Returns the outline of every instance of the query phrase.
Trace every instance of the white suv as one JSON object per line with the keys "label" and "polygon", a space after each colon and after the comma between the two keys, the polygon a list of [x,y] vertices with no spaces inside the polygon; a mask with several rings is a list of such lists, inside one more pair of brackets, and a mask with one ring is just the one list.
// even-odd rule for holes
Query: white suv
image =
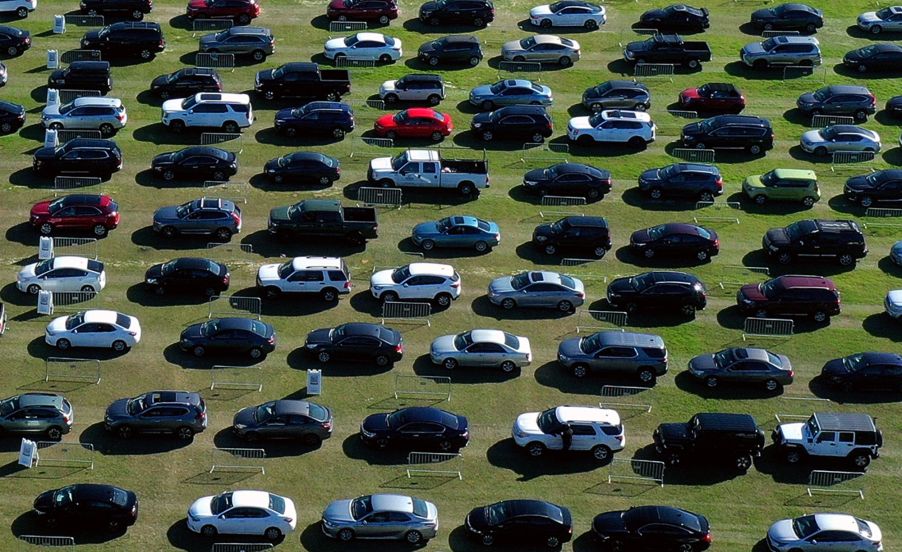
{"label": "white suv", "polygon": [[175,132],[179,132],[188,127],[201,127],[220,128],[227,133],[238,133],[240,129],[250,127],[254,120],[254,115],[249,96],[245,94],[202,92],[188,98],[167,100],[162,104],[162,123]]}
{"label": "white suv", "polygon": [[595,407],[559,406],[540,412],[530,412],[519,415],[512,428],[512,435],[517,445],[525,448],[531,456],[540,456],[547,450],[563,450],[563,435],[568,425],[572,432],[572,439],[569,450],[576,451],[590,451],[597,460],[608,461],[613,453],[622,450],[625,446],[625,433],[619,414],[614,410]]}
{"label": "white suv", "polygon": [[823,457],[844,458],[856,469],[865,471],[873,458],[877,458],[883,443],[882,433],[877,429],[873,417],[862,413],[822,413],[813,414],[807,421],[800,423],[787,423],[778,425],[772,435],[773,442],[787,462],[794,464],[809,458]]}
{"label": "white suv", "polygon": [[571,118],[568,125],[568,136],[569,140],[588,146],[600,142],[626,143],[633,147],[641,147],[655,140],[656,134],[656,127],[648,113],[643,112],[620,110],[605,110],[591,116]]}
{"label": "white suv", "polygon": [[0,13],[9,13],[14,12],[18,18],[23,19],[27,17],[30,12],[34,11],[37,7],[37,0],[0,0]]}
{"label": "white suv", "polygon": [[282,263],[264,265],[259,268],[256,281],[258,287],[262,288],[267,296],[274,297],[282,293],[299,293],[318,294],[326,301],[331,302],[337,300],[340,294],[348,294],[351,290],[351,277],[347,266],[341,258],[333,257],[297,257]]}
{"label": "white suv", "polygon": [[394,269],[384,270],[374,273],[371,278],[371,292],[374,297],[384,302],[390,302],[402,300],[422,300],[433,301],[440,307],[449,307],[452,300],[456,300],[461,295],[461,280],[459,274],[450,265],[431,263],[413,263]]}

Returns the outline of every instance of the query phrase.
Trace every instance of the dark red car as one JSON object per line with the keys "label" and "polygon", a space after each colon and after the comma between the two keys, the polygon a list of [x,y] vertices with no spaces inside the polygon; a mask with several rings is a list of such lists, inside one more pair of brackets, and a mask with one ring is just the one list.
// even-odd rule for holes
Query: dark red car
{"label": "dark red car", "polygon": [[679,96],[679,102],[681,109],[711,113],[739,113],[745,108],[746,100],[741,91],[732,84],[724,83],[708,83],[696,88],[689,88],[682,91]]}
{"label": "dark red car", "polygon": [[379,137],[396,138],[430,138],[434,141],[439,141],[444,137],[449,135],[453,129],[453,121],[448,113],[440,113],[430,108],[412,108],[393,114],[385,114],[374,123],[374,131]]}
{"label": "dark red car", "polygon": [[261,7],[257,0],[189,0],[187,7],[187,18],[192,19],[232,19],[239,25],[246,25],[254,18],[258,17],[261,12]]}
{"label": "dark red car", "polygon": [[400,13],[396,0],[331,0],[327,9],[327,16],[329,20],[348,21],[375,21],[383,25],[388,24],[390,20],[396,19]]}
{"label": "dark red car", "polygon": [[104,237],[108,231],[116,228],[120,221],[120,215],[117,204],[110,196],[94,194],[73,194],[39,202],[32,207],[30,214],[30,224],[43,235],[49,235],[63,231],[85,231],[90,232],[97,237]]}

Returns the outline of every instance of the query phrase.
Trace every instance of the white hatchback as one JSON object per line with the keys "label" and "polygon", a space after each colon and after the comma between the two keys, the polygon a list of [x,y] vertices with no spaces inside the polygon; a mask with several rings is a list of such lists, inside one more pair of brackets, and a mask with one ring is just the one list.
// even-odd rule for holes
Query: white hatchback
{"label": "white hatchback", "polygon": [[432,263],[413,263],[394,269],[378,271],[372,275],[370,288],[373,296],[384,302],[391,302],[407,300],[433,301],[440,307],[447,307],[460,296],[462,289],[460,276],[451,265]]}
{"label": "white hatchback", "polygon": [[400,39],[385,35],[381,33],[363,32],[350,36],[331,39],[326,42],[324,48],[324,55],[327,59],[334,60],[342,58],[347,60],[366,61],[385,63],[390,63],[401,58],[402,54],[402,43]]}
{"label": "white hatchback", "polygon": [[93,293],[101,291],[105,287],[106,279],[104,264],[97,260],[74,256],[60,256],[24,266],[19,272],[17,278],[17,287],[20,291],[35,295],[42,290],[54,292],[76,292]]}
{"label": "white hatchback", "polygon": [[619,414],[614,410],[595,407],[559,406],[540,412],[530,412],[519,415],[512,428],[512,435],[517,445],[526,449],[531,456],[541,456],[547,450],[559,451],[564,449],[563,434],[568,426],[573,433],[569,451],[589,451],[597,460],[608,461],[613,453],[622,450],[625,446],[625,433]]}
{"label": "white hatchback", "polygon": [[56,318],[47,325],[44,342],[61,350],[67,350],[73,347],[98,348],[111,348],[117,352],[122,352],[134,346],[141,340],[141,328],[137,318],[114,311],[106,310],[88,310],[70,315]]}
{"label": "white hatchback", "polygon": [[297,514],[294,502],[289,498],[263,491],[249,490],[225,491],[218,495],[199,498],[189,508],[187,514],[187,524],[190,530],[212,539],[220,534],[261,535],[272,541],[276,541],[295,530],[297,522]]}
{"label": "white hatchback", "polygon": [[601,142],[624,143],[634,147],[641,147],[655,140],[656,134],[656,127],[648,113],[643,112],[620,110],[605,110],[591,116],[575,117],[570,120],[568,126],[568,139],[582,145],[589,146]]}

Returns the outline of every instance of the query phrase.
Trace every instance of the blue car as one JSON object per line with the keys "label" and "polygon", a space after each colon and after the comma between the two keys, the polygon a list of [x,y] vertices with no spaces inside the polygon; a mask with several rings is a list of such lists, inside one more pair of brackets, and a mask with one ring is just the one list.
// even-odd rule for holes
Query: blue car
{"label": "blue car", "polygon": [[471,104],[484,110],[490,111],[502,106],[515,105],[537,105],[550,106],[553,102],[552,92],[550,87],[521,79],[509,79],[499,81],[493,84],[477,86],[471,90],[469,100]]}
{"label": "blue car", "polygon": [[412,232],[412,242],[425,251],[429,251],[436,247],[461,248],[472,248],[481,253],[489,250],[500,243],[500,228],[496,223],[483,220],[470,216],[451,216],[439,220],[421,223],[415,226]]}

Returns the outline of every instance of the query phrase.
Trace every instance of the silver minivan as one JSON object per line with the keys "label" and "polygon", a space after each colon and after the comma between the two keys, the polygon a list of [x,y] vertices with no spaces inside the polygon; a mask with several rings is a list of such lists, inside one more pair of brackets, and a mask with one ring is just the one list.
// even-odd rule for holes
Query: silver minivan
{"label": "silver minivan", "polygon": [[124,127],[127,121],[127,115],[126,110],[120,99],[103,97],[79,97],[66,104],[50,104],[45,107],[42,113],[42,124],[44,128],[57,130],[68,129],[80,129],[99,130],[103,136],[111,136],[118,130]]}
{"label": "silver minivan", "polygon": [[810,67],[820,65],[822,61],[821,52],[818,41],[815,37],[801,36],[775,36],[761,42],[747,44],[740,50],[740,56],[743,63],[748,66],[757,69],[766,69],[772,66],[801,66]]}

